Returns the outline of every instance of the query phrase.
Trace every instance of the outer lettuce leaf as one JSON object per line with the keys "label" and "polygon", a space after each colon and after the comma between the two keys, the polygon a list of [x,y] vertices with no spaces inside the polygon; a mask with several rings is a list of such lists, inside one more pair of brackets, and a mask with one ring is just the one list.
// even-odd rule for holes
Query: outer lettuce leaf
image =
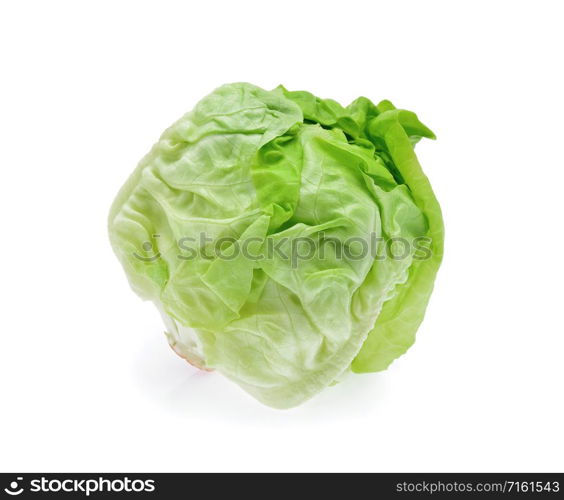
{"label": "outer lettuce leaf", "polygon": [[396,358],[405,352],[414,342],[416,332],[423,318],[434,284],[435,277],[443,257],[444,228],[440,206],[434,194],[428,179],[424,174],[413,150],[414,139],[422,137],[434,138],[434,134],[418,120],[414,114],[406,111],[389,109],[370,122],[369,133],[373,139],[384,145],[392,160],[410,190],[412,197],[427,219],[429,227],[426,236],[431,239],[431,259],[414,261],[409,271],[409,278],[405,283],[397,287],[394,297],[385,304],[365,343],[352,365],[352,370],[356,372],[371,372],[385,369]]}

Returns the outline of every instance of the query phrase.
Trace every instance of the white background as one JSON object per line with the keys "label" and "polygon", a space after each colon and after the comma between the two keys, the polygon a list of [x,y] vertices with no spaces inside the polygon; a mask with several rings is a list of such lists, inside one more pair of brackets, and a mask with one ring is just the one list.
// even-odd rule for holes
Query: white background
{"label": "white background", "polygon": [[[0,471],[563,471],[564,361],[562,238],[564,164],[563,131],[562,16],[560,2],[292,2],[3,2],[0,11],[1,270],[0,361]],[[399,107],[413,110],[437,133],[438,141],[420,143],[417,152],[443,207],[447,232],[446,255],[427,314],[414,347],[384,373],[351,377],[295,410],[279,411],[263,407],[221,376],[196,372],[168,348],[156,310],[133,295],[106,238],[106,216],[113,197],[132,169],[168,125],[221,83],[245,80],[270,89],[280,83],[347,103],[359,96],[390,99]]]}

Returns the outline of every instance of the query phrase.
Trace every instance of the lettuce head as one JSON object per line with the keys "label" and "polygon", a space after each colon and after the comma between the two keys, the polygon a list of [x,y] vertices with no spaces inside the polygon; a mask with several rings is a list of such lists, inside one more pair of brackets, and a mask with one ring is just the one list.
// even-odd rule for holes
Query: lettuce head
{"label": "lettuce head", "polygon": [[220,86],[169,128],[139,164],[116,197],[109,214],[109,239],[135,293],[155,303],[164,319],[168,341],[177,353],[199,368],[219,371],[263,403],[280,409],[297,406],[349,372],[359,373],[383,370],[411,346],[424,315],[443,252],[443,225],[440,207],[413,151],[420,138],[435,136],[412,112],[397,109],[387,100],[376,105],[362,96],[345,108],[331,99],[320,99],[305,91],[289,91],[281,86],[269,92],[245,82]]}

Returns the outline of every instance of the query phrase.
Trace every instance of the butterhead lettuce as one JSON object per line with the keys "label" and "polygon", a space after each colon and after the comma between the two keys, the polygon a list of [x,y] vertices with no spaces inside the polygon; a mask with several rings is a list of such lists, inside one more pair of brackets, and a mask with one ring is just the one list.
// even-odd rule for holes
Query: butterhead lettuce
{"label": "butterhead lettuce", "polygon": [[423,137],[434,138],[433,133],[411,112],[397,109],[387,100],[375,105],[363,96],[345,108],[333,100],[318,98],[307,92],[291,92],[281,86],[269,92],[245,82],[220,86],[164,132],[118,193],[109,215],[109,232],[112,245],[135,293],[154,302],[163,315],[168,340],[175,351],[196,366],[221,372],[263,403],[278,408],[295,407],[340,378],[347,370],[358,373],[382,370],[411,346],[426,308],[443,252],[443,225],[440,207],[414,153],[414,144]]}

